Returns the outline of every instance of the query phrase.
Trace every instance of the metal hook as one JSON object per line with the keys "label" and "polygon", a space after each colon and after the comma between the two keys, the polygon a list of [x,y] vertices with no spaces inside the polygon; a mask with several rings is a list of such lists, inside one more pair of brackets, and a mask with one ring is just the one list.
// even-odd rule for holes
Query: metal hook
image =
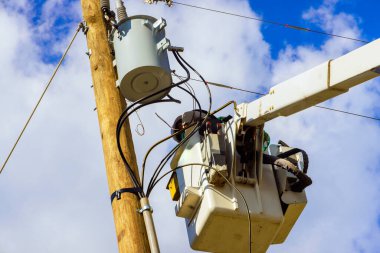
{"label": "metal hook", "polygon": [[139,136],[143,136],[145,133],[145,128],[139,115],[138,110],[136,110],[136,114],[138,118],[139,122],[139,125],[138,123],[135,130],[136,132]]}

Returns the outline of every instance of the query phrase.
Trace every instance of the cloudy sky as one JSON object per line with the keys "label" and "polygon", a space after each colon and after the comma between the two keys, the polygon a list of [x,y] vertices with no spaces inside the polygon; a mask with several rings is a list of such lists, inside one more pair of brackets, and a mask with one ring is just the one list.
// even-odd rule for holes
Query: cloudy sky
{"label": "cloudy sky", "polygon": [[[39,252],[117,252],[117,247],[105,172],[94,98],[91,83],[85,38],[80,34],[63,66],[5,170],[0,176],[0,253]],[[275,143],[279,138],[293,146],[305,149],[309,154],[311,162],[309,172],[314,182],[307,190],[309,203],[284,245],[272,246],[268,252],[364,252],[377,252],[380,247],[380,182],[379,157],[380,127],[379,122],[314,108],[292,116],[267,122],[266,128]],[[185,47],[184,57],[209,80],[265,93],[273,85],[307,69],[359,47],[362,43],[283,28],[234,17],[178,6],[169,9],[163,5],[145,5],[142,0],[126,1],[129,14],[147,14],[168,20],[167,35],[174,45]],[[42,90],[81,18],[80,2],[76,0],[60,0],[10,1],[0,0],[0,28],[3,38],[0,44],[0,163],[5,158]],[[378,37],[378,11],[380,4],[377,0],[319,0],[305,1],[191,0],[186,3],[302,26],[330,33],[371,41]],[[163,253],[192,252],[188,244],[184,221],[174,215],[174,206],[163,182],[153,194],[151,200],[161,248]],[[145,127],[145,136],[134,135],[139,161],[153,142],[169,134],[170,130],[155,116],[154,111],[170,122],[182,112],[191,108],[192,104],[182,93],[172,93],[185,101],[179,106],[154,106],[139,112]],[[353,89],[348,93],[325,103],[329,107],[379,117],[380,80],[374,80]],[[253,101],[256,97],[250,94],[212,88],[214,109],[232,98],[239,103]],[[173,141],[164,145],[153,156],[148,165],[152,168],[164,152],[174,145]],[[207,105],[204,89],[200,84],[192,83],[203,103]],[[133,116],[131,125],[133,132],[138,122]],[[171,57],[172,69],[179,69]]]}

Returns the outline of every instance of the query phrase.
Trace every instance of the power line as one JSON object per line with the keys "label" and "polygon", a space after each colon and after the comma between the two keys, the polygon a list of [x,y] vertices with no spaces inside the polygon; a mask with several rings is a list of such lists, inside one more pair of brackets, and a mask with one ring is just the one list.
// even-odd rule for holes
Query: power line
{"label": "power line", "polygon": [[233,16],[246,19],[253,20],[259,22],[265,23],[291,29],[319,34],[328,36],[332,37],[336,37],[363,43],[370,43],[367,41],[363,40],[345,36],[334,34],[312,29],[294,25],[292,25],[271,20],[262,19],[253,17],[230,12],[213,9],[194,5],[179,2],[173,1],[174,4],[181,5],[187,7],[194,8],[226,15]]}
{"label": "power line", "polygon": [[[215,87],[230,89],[244,92],[254,94],[259,96],[263,96],[266,94],[262,93],[248,90],[235,87],[227,85],[208,81],[207,83],[212,86],[217,86]],[[190,80],[198,82],[202,82],[202,81],[198,79],[190,78]],[[185,78],[182,76],[180,76],[176,74],[172,74],[178,78]]]}
{"label": "power line", "polygon": [[332,108],[321,106],[315,105],[317,106],[313,106],[321,109],[323,109],[328,110],[341,113],[350,115],[364,118],[372,120],[380,121],[380,118],[373,117],[365,115],[349,112],[333,108]]}
{"label": "power line", "polygon": [[47,84],[36,104],[33,109],[17,139],[7,157],[0,170],[0,174],[2,173],[4,169],[12,155],[15,149],[24,133],[30,122],[41,102],[52,82],[55,76],[67,54],[73,43],[77,35],[81,29],[85,30],[84,29],[83,23],[80,23],[77,28],[76,31],[63,54]]}
{"label": "power line", "polygon": [[[380,121],[380,118],[378,118],[366,115],[355,113],[338,109],[328,107],[317,105],[313,107],[315,107],[321,109],[332,111],[349,115],[363,118],[378,121]],[[244,92],[261,96],[267,95],[265,94],[260,92],[247,90],[239,88],[229,85],[222,84],[213,82],[208,82],[208,84],[216,87],[230,89]],[[201,82],[203,82],[201,80],[197,79],[191,78],[192,81]]]}
{"label": "power line", "polygon": [[[259,92],[253,91],[248,90],[235,87],[223,84],[212,82],[208,82],[208,84],[214,86],[222,88],[231,89],[244,92],[254,94],[260,96],[264,96],[265,94]],[[200,80],[190,79],[193,80],[198,81]]]}

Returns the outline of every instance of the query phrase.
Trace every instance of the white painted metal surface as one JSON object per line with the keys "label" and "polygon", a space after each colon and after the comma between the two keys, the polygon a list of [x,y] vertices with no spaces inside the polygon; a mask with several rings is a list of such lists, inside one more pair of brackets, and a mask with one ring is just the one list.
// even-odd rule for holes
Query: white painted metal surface
{"label": "white painted metal surface", "polygon": [[255,126],[260,125],[279,116],[288,116],[346,92],[353,87],[380,75],[380,39],[379,39],[334,60],[329,61],[322,64],[275,86],[270,89],[269,94],[248,104],[243,104],[239,105],[239,109],[240,117],[245,119],[244,125]]}
{"label": "white painted metal surface", "polygon": [[[181,196],[175,208],[177,216],[185,218],[190,245],[193,249],[202,251],[220,253],[243,252],[249,252],[249,230],[248,211],[241,195],[230,185],[218,186],[209,182],[206,171],[209,167],[201,166],[190,166],[177,171],[178,180]],[[247,202],[251,220],[252,238],[252,253],[264,253],[271,244],[283,242],[306,204],[306,196],[304,192],[298,193],[290,197],[291,204],[300,204],[301,208],[294,211],[289,215],[289,222],[286,223],[273,171],[270,165],[263,165],[262,179],[259,184],[256,178],[255,184],[241,183],[236,183],[233,176],[236,169],[241,166],[237,160],[235,166],[232,160],[236,156],[234,134],[233,121],[230,121],[225,129],[228,133],[225,140],[227,147],[226,155],[230,172],[229,180],[240,190]],[[209,156],[205,153],[212,151],[200,134],[195,134],[177,153],[171,164],[172,168],[191,163],[210,164]],[[286,172],[283,179],[287,177]]]}

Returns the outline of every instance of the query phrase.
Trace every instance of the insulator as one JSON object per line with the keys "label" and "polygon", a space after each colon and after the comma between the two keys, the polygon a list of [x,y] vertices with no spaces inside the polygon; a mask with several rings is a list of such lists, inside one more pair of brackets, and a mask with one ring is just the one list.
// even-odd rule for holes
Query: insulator
{"label": "insulator", "polygon": [[108,0],[100,0],[101,8],[103,12],[109,10],[110,10],[110,1]]}
{"label": "insulator", "polygon": [[116,6],[118,21],[121,22],[127,19],[128,18],[127,14],[126,9],[122,0],[116,0]]}

